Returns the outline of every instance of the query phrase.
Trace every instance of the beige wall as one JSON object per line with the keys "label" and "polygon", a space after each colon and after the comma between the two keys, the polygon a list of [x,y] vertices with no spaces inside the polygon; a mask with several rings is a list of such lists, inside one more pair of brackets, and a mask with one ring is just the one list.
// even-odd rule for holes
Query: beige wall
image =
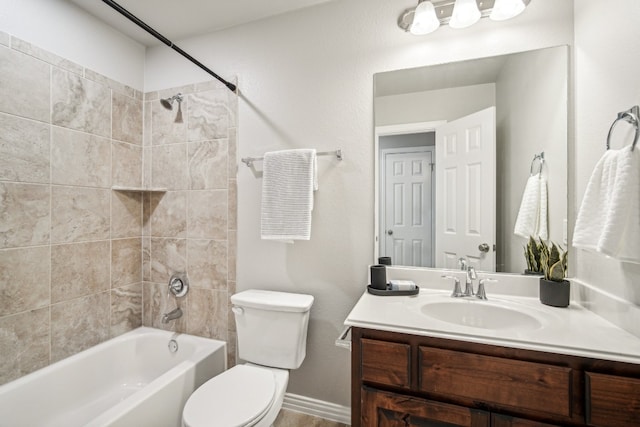
{"label": "beige wall", "polygon": [[[0,385],[137,327],[145,325],[229,341],[230,365],[235,362],[235,331],[233,321],[229,322],[228,296],[235,291],[236,213],[236,97],[218,83],[195,84],[160,92],[142,93],[5,33],[0,33],[0,268],[0,347],[4,353],[0,365]],[[162,325],[160,316],[176,307],[175,297],[167,298],[167,283],[174,272],[187,272],[191,285],[190,293],[178,303],[184,312],[183,318]],[[183,92],[182,124],[173,123],[177,112],[164,109],[158,99]],[[164,188],[163,192],[115,191],[111,187],[140,188],[145,187]]]}
{"label": "beige wall", "polygon": [[[166,192],[145,193],[144,205],[143,245],[144,253],[144,325],[228,341],[230,366],[235,362],[235,324],[229,307],[229,297],[235,292],[237,219],[236,210],[237,186],[236,134],[237,120],[236,96],[219,82],[209,82],[164,90],[145,94],[144,180],[146,185],[155,188],[166,188]],[[183,318],[162,325],[161,315],[177,307],[174,296],[167,297],[167,284],[172,273],[186,271],[191,285],[186,297],[177,302],[184,313]],[[176,103],[172,112],[161,106],[159,99],[170,97],[181,92],[184,99],[181,106],[183,123],[174,123],[178,112]]]}
{"label": "beige wall", "polygon": [[0,383],[14,379],[141,325],[142,315],[141,227],[142,223],[142,196],[138,193],[112,192],[111,185],[141,186],[143,105],[142,93],[1,32],[3,43],[0,47],[0,156],[0,344],[3,353],[0,368]]}

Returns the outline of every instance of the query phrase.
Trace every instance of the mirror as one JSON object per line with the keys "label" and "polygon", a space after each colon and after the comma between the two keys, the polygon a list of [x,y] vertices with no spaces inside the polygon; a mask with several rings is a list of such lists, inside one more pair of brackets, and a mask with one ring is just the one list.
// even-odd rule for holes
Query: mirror
{"label": "mirror", "polygon": [[[394,265],[446,268],[459,268],[459,258],[463,257],[479,270],[515,273],[522,273],[527,268],[523,248],[528,238],[513,234],[527,183],[541,168],[547,191],[546,216],[544,198],[538,189],[536,221],[547,221],[547,238],[566,247],[567,215],[568,47],[555,47],[452,63],[379,73],[374,76],[376,200],[374,256],[389,256]],[[448,242],[453,241],[472,249],[451,248]],[[532,210],[522,207],[521,219]],[[450,159],[456,159],[456,166],[451,166]]]}

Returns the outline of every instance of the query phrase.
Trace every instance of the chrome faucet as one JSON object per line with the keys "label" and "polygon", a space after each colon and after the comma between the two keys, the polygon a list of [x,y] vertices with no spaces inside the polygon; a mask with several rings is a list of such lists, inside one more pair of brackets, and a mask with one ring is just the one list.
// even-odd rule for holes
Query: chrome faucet
{"label": "chrome faucet", "polygon": [[477,279],[477,275],[474,267],[472,266],[468,266],[467,269],[467,274],[465,286],[465,290],[463,296],[473,296],[474,294],[473,285],[473,281]]}
{"label": "chrome faucet", "polygon": [[464,295],[461,290],[460,283],[460,279],[454,276],[447,275],[443,275],[442,278],[447,279],[453,279],[454,281],[454,289],[451,295],[451,297],[457,298],[459,297],[463,297]]}
{"label": "chrome faucet", "polygon": [[478,290],[476,296],[477,299],[483,300],[487,300],[487,298],[485,288],[485,282],[497,282],[497,279],[484,278],[479,281]]}
{"label": "chrome faucet", "polygon": [[180,307],[177,307],[177,308],[168,313],[163,314],[162,317],[162,323],[165,324],[172,320],[174,320],[180,318],[183,314],[183,313]]}

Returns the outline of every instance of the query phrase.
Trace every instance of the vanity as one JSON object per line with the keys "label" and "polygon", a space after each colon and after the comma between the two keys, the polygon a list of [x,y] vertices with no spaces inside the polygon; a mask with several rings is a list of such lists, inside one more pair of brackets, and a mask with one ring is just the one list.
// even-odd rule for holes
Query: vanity
{"label": "vanity", "polygon": [[515,286],[511,295],[497,294],[488,285],[486,301],[469,298],[451,298],[443,280],[433,279],[426,281],[435,285],[433,289],[422,284],[417,296],[375,296],[365,292],[346,319],[345,325],[351,327],[352,403],[352,426],[499,426],[640,426],[640,339],[574,303],[564,309],[542,306],[537,297],[517,295],[517,288],[526,289],[526,279],[522,278],[523,286]]}

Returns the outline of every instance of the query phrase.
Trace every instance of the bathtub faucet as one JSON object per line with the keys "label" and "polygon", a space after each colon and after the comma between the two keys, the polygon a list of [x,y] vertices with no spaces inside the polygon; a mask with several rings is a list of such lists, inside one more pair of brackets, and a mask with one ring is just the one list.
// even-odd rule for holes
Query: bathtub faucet
{"label": "bathtub faucet", "polygon": [[168,313],[163,314],[162,317],[162,323],[165,324],[169,322],[170,320],[174,320],[180,318],[183,314],[183,313],[180,307],[177,307],[177,308]]}

